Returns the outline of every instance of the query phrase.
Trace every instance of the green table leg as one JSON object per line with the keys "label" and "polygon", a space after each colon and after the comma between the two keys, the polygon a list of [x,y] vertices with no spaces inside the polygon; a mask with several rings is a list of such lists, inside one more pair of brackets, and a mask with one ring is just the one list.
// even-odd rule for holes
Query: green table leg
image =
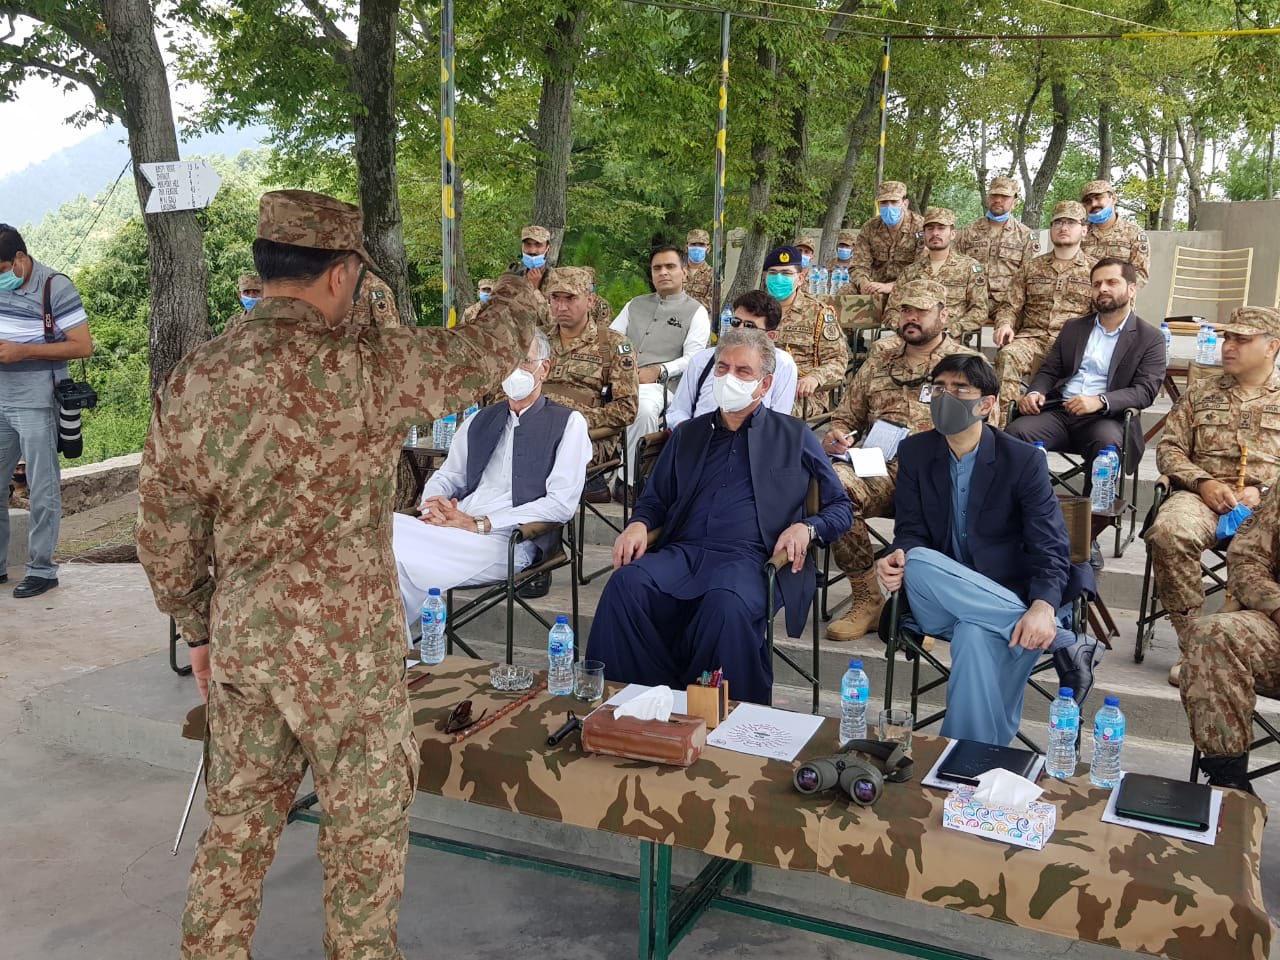
{"label": "green table leg", "polygon": [[654,893],[655,906],[653,915],[654,935],[654,943],[653,956],[654,960],[668,960],[670,949],[671,917],[671,871],[672,847],[666,844],[657,844],[656,882]]}
{"label": "green table leg", "polygon": [[642,840],[640,844],[639,909],[639,960],[652,960],[653,919],[652,915],[654,843],[648,840]]}

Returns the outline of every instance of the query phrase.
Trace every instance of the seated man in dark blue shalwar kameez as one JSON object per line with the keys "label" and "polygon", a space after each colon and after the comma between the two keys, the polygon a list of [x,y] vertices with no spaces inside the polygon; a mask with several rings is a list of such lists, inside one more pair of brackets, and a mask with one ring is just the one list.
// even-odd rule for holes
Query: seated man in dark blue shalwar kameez
{"label": "seated man in dark blue shalwar kameez", "polygon": [[[720,338],[715,359],[713,387],[719,410],[681,423],[663,449],[628,525],[616,541],[613,554],[615,570],[600,599],[589,638],[588,657],[604,661],[608,679],[683,689],[704,671],[722,669],[734,699],[763,703],[771,701],[772,665],[765,637],[766,595],[765,563],[777,550],[785,551],[790,561],[778,578],[790,636],[802,635],[812,599],[816,576],[806,548],[813,539],[831,543],[851,527],[851,504],[812,431],[801,421],[765,408],[761,401],[770,389],[774,362],[773,344],[760,331],[734,330]],[[820,509],[807,515],[806,498],[811,479],[818,481]],[[650,531],[662,530],[652,549],[647,549]]]}

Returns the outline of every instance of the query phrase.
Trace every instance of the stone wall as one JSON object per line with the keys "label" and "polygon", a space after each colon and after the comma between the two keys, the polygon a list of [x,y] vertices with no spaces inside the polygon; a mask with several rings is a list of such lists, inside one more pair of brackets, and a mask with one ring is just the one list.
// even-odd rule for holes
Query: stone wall
{"label": "stone wall", "polygon": [[64,468],[61,473],[61,484],[64,516],[68,516],[109,502],[136,490],[141,453],[139,452],[84,466]]}

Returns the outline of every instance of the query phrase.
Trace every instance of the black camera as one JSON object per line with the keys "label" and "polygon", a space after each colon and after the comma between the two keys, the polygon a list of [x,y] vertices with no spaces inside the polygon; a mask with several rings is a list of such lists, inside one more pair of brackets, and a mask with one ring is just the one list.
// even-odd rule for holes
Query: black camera
{"label": "black camera", "polygon": [[905,753],[901,744],[866,740],[853,740],[844,746],[839,754],[810,760],[800,765],[793,774],[794,785],[801,793],[813,794],[830,790],[838,786],[854,803],[864,807],[873,805],[882,794],[884,781],[905,782],[912,777],[912,761]]}
{"label": "black camera", "polygon": [[56,382],[55,387],[55,392],[59,406],[64,410],[76,410],[93,409],[97,406],[98,396],[92,386],[86,381],[77,381],[69,378]]}

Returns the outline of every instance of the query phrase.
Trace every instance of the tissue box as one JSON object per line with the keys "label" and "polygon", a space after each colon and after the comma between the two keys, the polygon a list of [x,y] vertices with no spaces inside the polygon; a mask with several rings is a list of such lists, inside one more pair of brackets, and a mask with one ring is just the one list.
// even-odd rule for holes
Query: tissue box
{"label": "tissue box", "polygon": [[1042,849],[1052,834],[1056,824],[1056,809],[1053,804],[1042,801],[1032,801],[1025,811],[1016,811],[996,806],[988,806],[973,799],[973,789],[967,787],[954,789],[945,799],[943,813],[944,827],[1037,850]]}
{"label": "tissue box", "polygon": [[593,711],[584,721],[581,734],[582,746],[589,752],[619,756],[625,758],[687,767],[699,758],[706,743],[707,730],[705,721],[700,717],[672,713],[669,721],[641,720],[630,717],[615,717],[615,706],[606,704]]}

